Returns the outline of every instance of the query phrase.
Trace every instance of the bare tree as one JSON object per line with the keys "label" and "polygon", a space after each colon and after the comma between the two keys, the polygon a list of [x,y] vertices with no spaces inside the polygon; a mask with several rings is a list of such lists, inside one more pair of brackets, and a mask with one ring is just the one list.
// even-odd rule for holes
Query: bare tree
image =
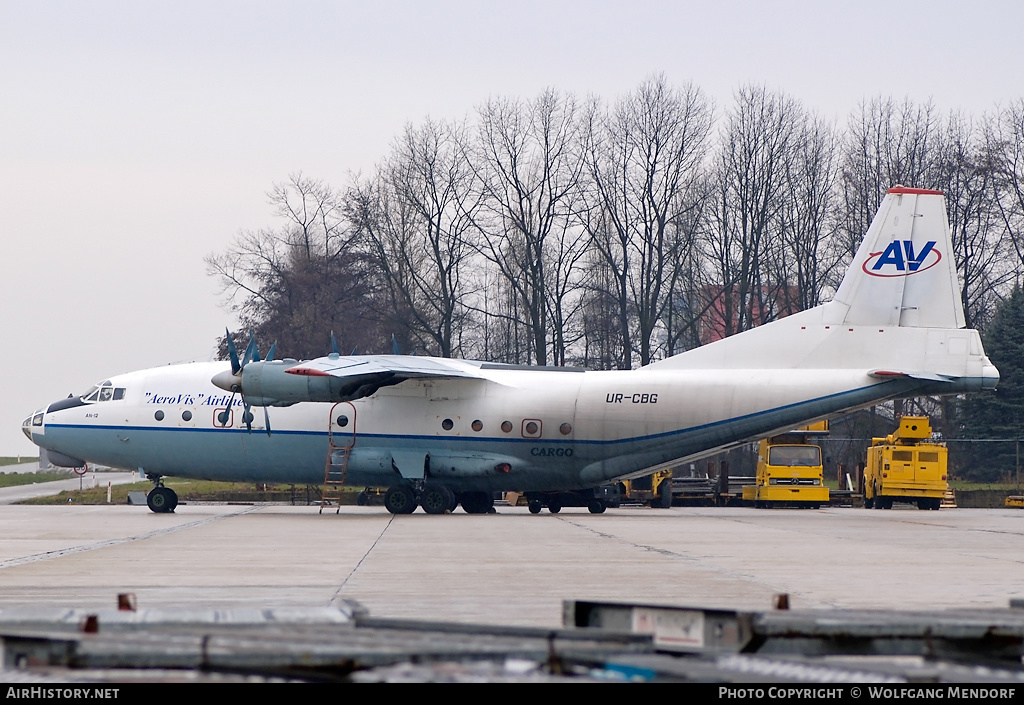
{"label": "bare tree", "polygon": [[419,349],[447,358],[457,352],[459,334],[468,321],[466,298],[470,292],[467,262],[473,255],[474,216],[479,198],[463,148],[464,126],[427,120],[420,127],[407,126],[372,181],[357,181],[347,194],[346,213],[361,233],[365,234],[386,281],[395,326],[403,329]]}
{"label": "bare tree", "polygon": [[767,265],[773,249],[781,246],[781,219],[791,194],[790,176],[804,118],[803,110],[795,100],[784,95],[771,93],[764,87],[748,86],[737,91],[735,106],[726,117],[716,167],[713,219],[704,242],[709,258],[714,264],[721,290],[709,290],[708,295],[717,298],[718,304],[712,307],[710,324],[715,336],[730,335],[770,320],[776,315],[772,287],[786,284],[771,281]]}
{"label": "bare tree", "polygon": [[571,219],[582,165],[579,155],[579,124],[575,99],[568,95],[549,90],[529,102],[493,98],[479,109],[479,133],[473,156],[484,198],[478,223],[484,236],[479,250],[499,269],[507,288],[517,294],[533,358],[537,364],[548,364],[550,345],[556,365],[564,363],[567,341],[566,328],[579,286],[579,262],[585,243],[580,232],[572,227]]}
{"label": "bare tree", "polygon": [[986,120],[985,127],[987,156],[995,175],[996,204],[1016,254],[1018,271],[1024,263],[1024,99],[1018,98]]}
{"label": "bare tree", "polygon": [[353,236],[346,230],[338,194],[325,183],[295,174],[286,183],[276,184],[268,196],[276,214],[285,222],[280,228],[241,232],[225,252],[206,257],[208,272],[220,280],[226,305],[263,340],[279,341],[283,353],[298,357],[316,357],[328,350],[331,331],[336,332],[343,345],[373,350],[381,349],[385,338],[375,311],[380,276]]}
{"label": "bare tree", "polygon": [[961,286],[961,298],[968,327],[983,327],[994,312],[1000,291],[1005,291],[1013,278],[1014,268],[1006,266],[1008,259],[1006,231],[993,195],[996,191],[997,177],[996,168],[985,148],[985,138],[967,118],[953,113],[942,129],[937,150],[934,187],[945,192],[955,258]]}
{"label": "bare tree", "polygon": [[791,313],[813,307],[820,303],[842,253],[836,246],[834,235],[838,226],[835,209],[838,174],[838,140],[835,130],[819,118],[806,113],[800,120],[785,178],[785,194],[779,214],[779,246],[775,248],[770,277],[776,285],[775,300],[780,312]]}
{"label": "bare tree", "polygon": [[841,213],[846,252],[852,258],[877,211],[888,189],[899,184],[913,187],[930,188],[934,179],[934,142],[938,137],[938,120],[934,106],[930,102],[920,106],[914,104],[908,99],[898,105],[892,98],[876,98],[861,103],[849,118],[842,162],[842,182],[843,204]]}
{"label": "bare tree", "polygon": [[654,334],[671,304],[677,268],[683,252],[692,250],[693,219],[686,217],[703,204],[703,164],[712,123],[712,105],[700,90],[690,84],[674,91],[661,75],[644,81],[634,92],[619,100],[611,110],[603,111],[596,105],[591,109],[588,166],[591,193],[589,207],[581,212],[593,247],[599,252],[616,287],[606,297],[614,301],[622,347],[617,366],[626,370],[633,366],[633,340],[637,342],[640,365],[653,361],[656,345]]}

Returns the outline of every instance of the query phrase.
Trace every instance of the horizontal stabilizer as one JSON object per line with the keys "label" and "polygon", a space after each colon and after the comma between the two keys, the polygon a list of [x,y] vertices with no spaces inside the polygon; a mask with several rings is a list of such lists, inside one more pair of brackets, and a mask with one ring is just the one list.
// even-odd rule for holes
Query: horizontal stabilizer
{"label": "horizontal stabilizer", "polygon": [[869,371],[869,376],[879,379],[907,378],[927,381],[951,383],[954,379],[953,377],[946,375],[924,371],[909,371],[882,369]]}

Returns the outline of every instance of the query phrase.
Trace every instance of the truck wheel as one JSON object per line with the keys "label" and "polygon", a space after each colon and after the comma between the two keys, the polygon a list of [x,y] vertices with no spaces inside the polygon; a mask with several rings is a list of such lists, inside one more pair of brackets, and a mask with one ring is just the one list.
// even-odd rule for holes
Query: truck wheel
{"label": "truck wheel", "polygon": [[874,498],[872,497],[865,496],[864,501],[864,508],[869,509],[873,508]]}

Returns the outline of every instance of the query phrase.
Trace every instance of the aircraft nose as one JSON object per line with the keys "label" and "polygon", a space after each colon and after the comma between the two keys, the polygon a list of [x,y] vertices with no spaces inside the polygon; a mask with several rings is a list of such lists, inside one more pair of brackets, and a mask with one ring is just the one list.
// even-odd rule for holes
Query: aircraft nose
{"label": "aircraft nose", "polygon": [[41,432],[44,424],[44,410],[39,410],[25,419],[23,422],[22,427],[23,432],[30,441],[37,444],[33,434],[33,428]]}

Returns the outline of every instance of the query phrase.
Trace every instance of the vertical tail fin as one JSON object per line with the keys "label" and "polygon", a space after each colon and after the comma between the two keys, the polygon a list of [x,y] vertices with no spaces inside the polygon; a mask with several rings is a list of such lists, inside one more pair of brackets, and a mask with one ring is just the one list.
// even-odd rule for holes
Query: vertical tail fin
{"label": "vertical tail fin", "polygon": [[964,327],[965,323],[943,192],[897,186],[888,191],[869,229],[826,314],[829,324],[868,325],[955,329]]}

